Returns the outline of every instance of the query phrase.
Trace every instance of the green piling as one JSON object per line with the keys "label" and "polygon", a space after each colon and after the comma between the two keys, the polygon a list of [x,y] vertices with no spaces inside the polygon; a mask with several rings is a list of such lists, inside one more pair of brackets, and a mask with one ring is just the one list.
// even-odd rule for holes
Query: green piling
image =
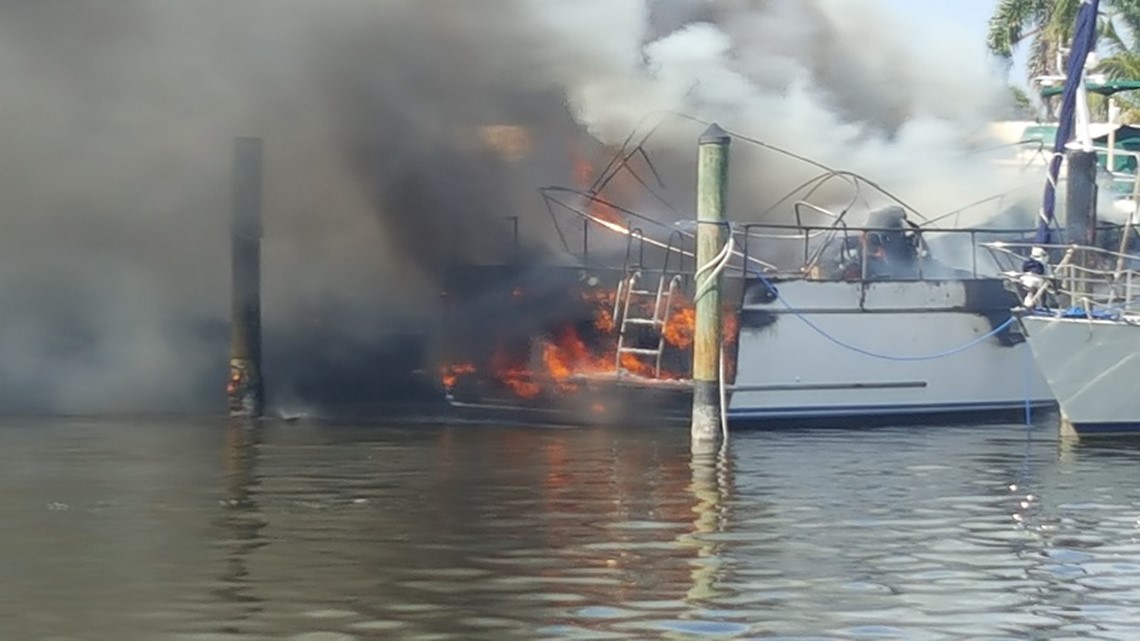
{"label": "green piling", "polygon": [[[697,275],[695,286],[697,294],[693,359],[693,396],[691,438],[693,445],[713,443],[718,439],[720,432],[719,373],[719,352],[722,341],[721,300],[722,275],[714,274],[711,266]],[[697,200],[697,266],[708,266],[717,256],[727,239],[726,228],[726,208],[730,136],[716,124],[711,124],[700,137],[698,151]]]}

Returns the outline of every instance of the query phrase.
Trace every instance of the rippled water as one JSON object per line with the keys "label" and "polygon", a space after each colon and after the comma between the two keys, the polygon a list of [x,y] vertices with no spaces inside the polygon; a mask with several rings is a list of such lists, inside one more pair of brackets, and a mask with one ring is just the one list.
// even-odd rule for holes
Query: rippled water
{"label": "rippled water", "polygon": [[0,560],[0,639],[472,639],[597,638],[968,639],[1137,639],[1140,630],[1140,443],[1059,443],[1054,428],[1004,426],[736,433],[725,456],[692,457],[685,430],[551,429],[462,426],[365,427],[271,423],[254,430],[221,422],[9,421],[0,428],[3,553]]}

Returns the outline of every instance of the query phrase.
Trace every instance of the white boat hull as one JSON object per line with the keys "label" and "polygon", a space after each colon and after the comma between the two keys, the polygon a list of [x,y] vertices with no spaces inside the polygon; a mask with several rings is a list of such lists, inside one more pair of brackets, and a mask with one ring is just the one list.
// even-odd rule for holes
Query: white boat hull
{"label": "white boat hull", "polygon": [[[754,420],[841,418],[1007,412],[1030,407],[1051,406],[1054,398],[1020,335],[986,336],[1008,318],[1011,300],[994,280],[982,287],[978,281],[828,282],[800,280],[777,283],[780,299],[745,304],[742,314],[737,376],[728,412],[731,419]],[[978,300],[981,289],[987,292],[987,301]]]}
{"label": "white boat hull", "polygon": [[1137,392],[1137,382],[1140,378],[1140,326],[1118,321],[1040,316],[1025,316],[1021,320],[1025,327],[1029,344],[1059,404],[1063,418],[1079,434],[1103,434],[1140,433],[1140,396]]}

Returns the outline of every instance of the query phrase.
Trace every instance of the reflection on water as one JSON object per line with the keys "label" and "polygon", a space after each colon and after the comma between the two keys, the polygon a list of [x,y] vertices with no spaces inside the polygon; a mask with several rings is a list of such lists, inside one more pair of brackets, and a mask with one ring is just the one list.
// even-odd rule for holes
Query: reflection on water
{"label": "reflection on water", "polygon": [[317,639],[750,638],[817,639],[1135,639],[1140,625],[1140,443],[1071,442],[1012,426],[740,433],[725,452],[692,454],[684,430],[536,429],[486,427],[384,427],[198,422],[39,421],[0,426],[4,550],[0,600],[0,639]]}
{"label": "reflection on water", "polygon": [[260,516],[260,511],[254,497],[254,492],[258,484],[257,471],[257,449],[260,429],[256,423],[235,420],[226,427],[223,454],[227,496],[222,504],[223,512],[217,519],[221,536],[222,546],[226,551],[224,566],[219,587],[212,592],[219,602],[234,606],[233,624],[223,626],[223,632],[240,633],[240,627],[236,622],[250,620],[262,611],[261,601],[255,595],[247,564],[247,558],[266,543],[260,535],[266,523]]}

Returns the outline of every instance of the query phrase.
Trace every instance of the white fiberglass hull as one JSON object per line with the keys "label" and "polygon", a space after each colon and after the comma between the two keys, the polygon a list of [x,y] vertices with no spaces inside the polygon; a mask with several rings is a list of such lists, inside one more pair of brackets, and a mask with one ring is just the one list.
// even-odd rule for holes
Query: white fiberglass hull
{"label": "white fiberglass hull", "polygon": [[1010,301],[997,281],[967,281],[827,282],[796,280],[776,283],[780,298],[745,303],[742,313],[737,377],[729,405],[729,418],[744,420],[846,418],[897,416],[904,421],[911,415],[942,415],[1004,412],[1053,404],[1053,396],[1021,337],[1006,330],[986,337],[1009,318]]}
{"label": "white fiberglass hull", "polygon": [[1034,355],[1056,397],[1064,419],[1080,434],[1140,433],[1140,395],[1136,386],[1140,378],[1140,326],[1120,321],[1040,316],[1024,316],[1022,320]]}

